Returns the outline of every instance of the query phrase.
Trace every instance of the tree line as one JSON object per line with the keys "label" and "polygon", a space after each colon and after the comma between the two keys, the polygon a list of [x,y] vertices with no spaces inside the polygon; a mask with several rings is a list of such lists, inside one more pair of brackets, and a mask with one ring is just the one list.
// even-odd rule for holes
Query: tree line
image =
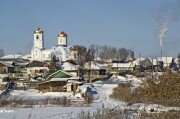
{"label": "tree line", "polygon": [[134,59],[134,51],[130,49],[124,48],[119,48],[111,46],[103,45],[96,45],[92,44],[89,48],[89,49],[93,49],[95,58],[99,58],[105,60],[114,59],[119,60],[123,62],[126,62],[132,59],[133,57]]}

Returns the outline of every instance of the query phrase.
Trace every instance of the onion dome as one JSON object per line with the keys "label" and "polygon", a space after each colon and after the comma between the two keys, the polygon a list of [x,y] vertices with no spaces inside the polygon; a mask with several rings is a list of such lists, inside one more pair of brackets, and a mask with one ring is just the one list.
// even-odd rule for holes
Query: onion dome
{"label": "onion dome", "polygon": [[67,37],[67,35],[63,30],[62,32],[58,34],[58,37]]}
{"label": "onion dome", "polygon": [[43,32],[39,27],[33,32],[36,34],[43,34]]}

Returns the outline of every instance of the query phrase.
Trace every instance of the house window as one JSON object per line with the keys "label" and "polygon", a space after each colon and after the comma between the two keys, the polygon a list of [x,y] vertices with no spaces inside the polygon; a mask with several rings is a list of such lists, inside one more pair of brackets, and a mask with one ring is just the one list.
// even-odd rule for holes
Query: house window
{"label": "house window", "polygon": [[39,36],[37,34],[36,39],[39,39]]}

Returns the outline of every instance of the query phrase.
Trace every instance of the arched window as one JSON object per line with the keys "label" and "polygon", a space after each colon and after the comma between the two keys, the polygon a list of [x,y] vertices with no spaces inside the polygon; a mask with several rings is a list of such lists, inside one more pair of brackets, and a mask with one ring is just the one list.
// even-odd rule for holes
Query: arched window
{"label": "arched window", "polygon": [[39,39],[39,37],[40,36],[36,35],[36,39]]}

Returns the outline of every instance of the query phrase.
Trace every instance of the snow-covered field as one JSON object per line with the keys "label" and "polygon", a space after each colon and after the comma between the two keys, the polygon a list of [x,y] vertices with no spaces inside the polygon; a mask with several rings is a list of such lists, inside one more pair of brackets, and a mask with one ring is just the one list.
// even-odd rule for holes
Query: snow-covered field
{"label": "snow-covered field", "polygon": [[[32,108],[7,108],[9,107],[4,108],[0,108],[0,119],[24,119],[28,118],[37,119],[63,119],[76,118],[78,114],[82,111],[87,111],[92,113],[98,109],[107,108],[113,108],[117,107],[123,110],[125,109],[132,110],[136,111],[136,116],[139,111],[144,110],[150,111],[152,109],[156,111],[166,111],[174,109],[175,110],[179,110],[179,108],[175,107],[165,107],[161,105],[151,104],[147,104],[137,103],[130,106],[129,106],[124,102],[117,101],[109,97],[113,90],[113,88],[117,87],[119,85],[116,83],[120,83],[130,81],[132,82],[133,86],[139,86],[143,79],[139,79],[133,76],[129,75],[126,77],[119,76],[118,78],[109,79],[111,80],[107,82],[100,81],[94,82],[91,86],[90,84],[86,84],[80,87],[79,87],[82,91],[84,88],[84,90],[88,87],[90,87],[92,92],[97,92],[93,94],[94,99],[93,103],[88,105],[89,106],[81,106],[83,107],[73,106],[65,107],[54,105],[39,105],[35,106]],[[67,93],[63,92],[53,92],[43,93],[33,89],[24,91],[20,90],[16,90],[11,93],[11,98],[14,97],[21,97],[24,99],[32,99],[36,100],[48,98],[60,98],[65,96],[66,97],[71,100],[75,100],[76,98],[73,94],[72,92]],[[81,99],[77,99],[76,101],[77,101]]]}

